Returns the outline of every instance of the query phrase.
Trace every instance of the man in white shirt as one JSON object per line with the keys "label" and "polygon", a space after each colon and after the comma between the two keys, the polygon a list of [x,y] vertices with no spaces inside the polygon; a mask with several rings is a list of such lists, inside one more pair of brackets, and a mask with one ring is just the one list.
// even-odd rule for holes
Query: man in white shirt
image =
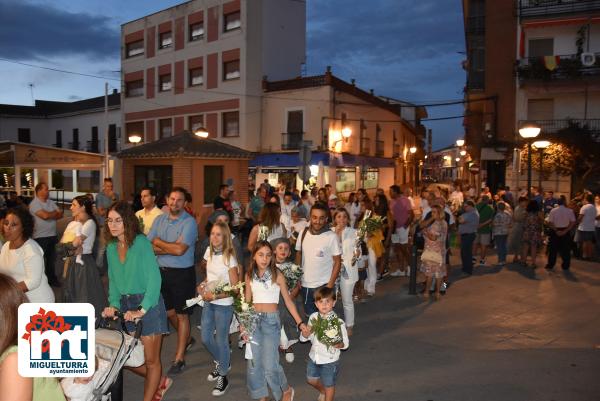
{"label": "man in white shirt", "polygon": [[580,210],[580,213],[578,219],[578,233],[579,241],[582,245],[582,255],[583,259],[590,259],[593,257],[594,247],[593,243],[595,235],[595,224],[597,215],[594,203],[594,196],[588,193],[584,198],[584,204]]}
{"label": "man in white shirt", "polygon": [[35,196],[29,206],[29,210],[34,219],[34,226],[33,239],[39,244],[43,251],[44,255],[44,269],[50,285],[55,287],[60,285],[56,276],[55,269],[55,248],[58,241],[57,235],[56,220],[63,218],[63,212],[49,197],[49,189],[47,183],[38,183],[35,187]]}
{"label": "man in white shirt", "polygon": [[149,187],[144,187],[141,191],[141,201],[143,208],[135,213],[136,217],[143,222],[143,230],[144,235],[148,235],[155,219],[164,213],[156,206],[156,194],[154,189]]}
{"label": "man in white shirt", "polygon": [[296,202],[293,200],[293,196],[291,192],[287,191],[286,191],[281,201],[281,212],[282,216],[286,216],[290,221],[291,219],[291,213],[292,209],[296,206]]}
{"label": "man in white shirt", "polygon": [[313,294],[316,289],[324,285],[333,289],[341,268],[341,247],[336,234],[328,228],[327,224],[329,213],[327,206],[317,202],[310,210],[310,226],[301,233],[296,243],[296,263],[302,268],[303,272],[301,292],[303,297],[305,314],[310,315],[317,311]]}
{"label": "man in white shirt", "polygon": [[558,207],[551,209],[547,218],[548,224],[551,229],[549,232],[548,257],[548,262],[545,268],[549,271],[553,269],[557,259],[558,252],[561,257],[563,270],[568,270],[570,267],[571,237],[569,233],[576,223],[576,219],[573,211],[565,206],[566,200],[563,195],[558,200]]}

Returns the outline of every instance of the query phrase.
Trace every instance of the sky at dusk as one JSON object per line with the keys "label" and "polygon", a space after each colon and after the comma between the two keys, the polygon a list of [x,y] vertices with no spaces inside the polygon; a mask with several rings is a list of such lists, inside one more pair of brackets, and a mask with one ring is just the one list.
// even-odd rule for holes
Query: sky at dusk
{"label": "sky at dusk", "polygon": [[[308,75],[323,74],[327,65],[331,65],[335,75],[345,80],[356,79],[356,84],[364,90],[374,89],[375,94],[422,104],[462,98],[465,75],[460,65],[464,50],[461,1],[455,0],[307,0],[307,56],[306,71]],[[111,88],[119,88],[119,49],[121,24],[183,2],[179,0],[56,0],[51,2],[39,0],[0,0],[0,58],[25,63],[107,77]],[[35,99],[70,101],[103,95],[106,80],[44,70],[0,61],[0,72],[3,84],[0,93],[0,103],[32,105],[31,83]],[[433,149],[447,146],[463,135],[462,119],[424,122],[433,132]],[[429,118],[456,116],[463,114],[463,105],[428,108]]]}

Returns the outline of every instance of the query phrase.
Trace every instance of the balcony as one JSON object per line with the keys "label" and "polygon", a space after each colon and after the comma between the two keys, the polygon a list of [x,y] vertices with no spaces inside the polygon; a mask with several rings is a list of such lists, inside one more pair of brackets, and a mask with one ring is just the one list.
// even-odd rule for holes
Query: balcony
{"label": "balcony", "polygon": [[80,143],[78,142],[69,142],[68,145],[68,149],[75,150],[80,150],[79,147]]}
{"label": "balcony", "polygon": [[600,0],[519,0],[517,5],[519,14],[522,17],[540,17],[552,15],[567,14],[571,14],[575,13],[584,14],[594,11],[600,11]]}
{"label": "balcony", "polygon": [[366,138],[362,137],[360,139],[360,154],[363,155],[370,155],[370,138]]}
{"label": "balcony", "polygon": [[582,127],[586,127],[593,132],[600,133],[600,119],[558,119],[554,120],[523,120],[519,121],[519,126],[527,122],[537,124],[541,129],[541,133],[555,133],[563,129],[568,128],[570,124],[576,124]]}
{"label": "balcony", "polygon": [[87,141],[86,151],[89,152],[95,153],[99,153],[99,141]]}
{"label": "balcony", "polygon": [[485,32],[485,16],[471,16],[467,18],[465,29],[467,35],[483,35]]}
{"label": "balcony", "polygon": [[517,75],[521,84],[530,81],[542,81],[546,82],[572,80],[590,77],[600,77],[600,53],[595,53],[595,63],[590,66],[584,66],[578,56],[574,54],[543,57],[524,58],[519,60],[516,70]]}
{"label": "balcony", "polygon": [[282,141],[281,150],[299,150],[302,144],[304,133],[300,132],[301,133],[282,133]]}
{"label": "balcony", "polygon": [[383,157],[385,152],[385,144],[383,140],[376,140],[375,143],[375,156],[378,157]]}

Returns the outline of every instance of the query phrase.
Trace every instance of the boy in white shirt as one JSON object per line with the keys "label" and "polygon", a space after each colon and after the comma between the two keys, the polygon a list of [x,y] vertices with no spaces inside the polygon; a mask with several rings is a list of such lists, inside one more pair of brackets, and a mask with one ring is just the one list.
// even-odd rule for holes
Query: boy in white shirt
{"label": "boy in white shirt", "polygon": [[[349,341],[345,324],[342,319],[339,319],[333,310],[336,300],[336,295],[333,289],[326,287],[320,287],[314,293],[315,305],[319,311],[309,315],[309,324],[308,328],[311,332],[309,336],[305,337],[308,332],[303,332],[300,337],[301,342],[311,341],[312,345],[309,355],[309,359],[307,363],[307,382],[312,386],[319,391],[318,401],[333,401],[335,393],[335,386],[340,364],[340,350],[346,350],[349,346]],[[318,317],[328,320],[337,319],[340,323],[341,339],[342,341],[334,345],[327,345],[320,341],[312,329],[312,324]]]}

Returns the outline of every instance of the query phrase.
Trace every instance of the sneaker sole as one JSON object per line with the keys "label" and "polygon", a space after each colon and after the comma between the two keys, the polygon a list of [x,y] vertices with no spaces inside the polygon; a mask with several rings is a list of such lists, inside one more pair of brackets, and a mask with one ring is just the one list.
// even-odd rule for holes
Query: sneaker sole
{"label": "sneaker sole", "polygon": [[223,390],[219,392],[215,392],[215,390],[213,390],[212,395],[216,397],[219,397],[225,394],[229,387],[229,383]]}

